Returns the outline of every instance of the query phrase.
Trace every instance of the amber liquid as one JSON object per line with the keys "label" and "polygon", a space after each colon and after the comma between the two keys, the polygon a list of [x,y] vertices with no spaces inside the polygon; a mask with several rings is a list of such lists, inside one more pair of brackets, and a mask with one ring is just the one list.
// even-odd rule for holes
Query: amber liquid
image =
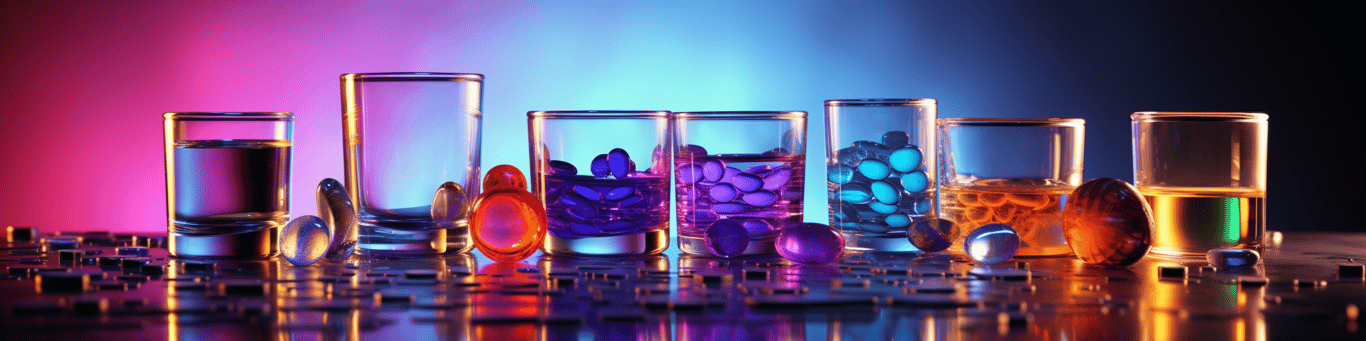
{"label": "amber liquid", "polygon": [[1153,253],[1158,255],[1180,257],[1204,257],[1207,251],[1215,248],[1234,247],[1254,249],[1260,248],[1260,243],[1264,230],[1265,192],[1233,189],[1175,188],[1149,187],[1140,190],[1150,204],[1154,214]]}
{"label": "amber liquid", "polygon": [[963,255],[963,239],[976,228],[990,223],[1003,223],[1009,225],[1019,233],[1022,244],[1016,256],[1054,256],[1071,255],[1072,251],[1066,242],[1062,229],[1062,209],[1067,196],[1072,192],[1074,186],[1057,184],[1051,185],[1033,185],[1023,184],[1029,180],[985,180],[966,186],[941,186],[941,218],[955,222],[954,240],[949,252]]}

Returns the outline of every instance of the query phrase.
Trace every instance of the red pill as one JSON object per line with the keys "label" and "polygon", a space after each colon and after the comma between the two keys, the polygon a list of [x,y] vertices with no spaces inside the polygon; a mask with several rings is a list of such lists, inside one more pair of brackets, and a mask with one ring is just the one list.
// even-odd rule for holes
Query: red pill
{"label": "red pill", "polygon": [[483,183],[483,188],[486,190],[504,186],[515,187],[523,190],[527,189],[527,182],[526,178],[522,172],[514,166],[503,164],[491,168],[486,174]]}

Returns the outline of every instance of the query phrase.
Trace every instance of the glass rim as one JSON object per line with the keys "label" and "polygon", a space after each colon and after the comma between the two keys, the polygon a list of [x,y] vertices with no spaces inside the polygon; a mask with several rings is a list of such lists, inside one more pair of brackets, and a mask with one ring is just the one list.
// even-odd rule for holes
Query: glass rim
{"label": "glass rim", "polygon": [[696,111],[692,112],[675,112],[674,117],[681,119],[749,119],[794,119],[798,118],[805,119],[808,114],[804,111]]}
{"label": "glass rim", "polygon": [[622,118],[646,118],[651,119],[668,118],[672,112],[661,110],[567,110],[565,111],[527,111],[527,118],[574,118],[597,119]]}
{"label": "glass rim", "polygon": [[825,106],[830,107],[839,106],[837,107],[850,106],[910,106],[936,104],[938,102],[934,99],[922,98],[924,99],[837,99],[824,101]]}
{"label": "glass rim", "polygon": [[343,81],[469,81],[482,82],[484,75],[476,73],[459,73],[437,72],[379,72],[375,73],[347,73],[340,76]]}
{"label": "glass rim", "polygon": [[1084,126],[1085,120],[1081,118],[941,118],[936,120],[939,126],[1007,126],[1030,127],[1077,127]]}
{"label": "glass rim", "polygon": [[275,121],[293,121],[294,115],[290,112],[167,112],[162,116],[167,120],[252,120]]}
{"label": "glass rim", "polygon": [[1248,121],[1265,121],[1269,119],[1269,114],[1258,112],[1162,112],[1148,111],[1146,112],[1136,112],[1130,116],[1133,121],[1151,120],[1172,121],[1221,121],[1225,122]]}

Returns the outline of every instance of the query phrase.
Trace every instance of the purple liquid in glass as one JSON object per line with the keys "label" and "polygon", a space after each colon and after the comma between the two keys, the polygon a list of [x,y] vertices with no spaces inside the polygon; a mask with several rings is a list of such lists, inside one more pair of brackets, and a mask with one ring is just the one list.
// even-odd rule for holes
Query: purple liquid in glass
{"label": "purple liquid in glass", "polygon": [[[679,220],[679,235],[685,237],[704,238],[708,227],[719,220],[727,219],[736,221],[747,227],[750,240],[773,239],[782,227],[788,224],[802,222],[802,206],[804,163],[804,155],[791,155],[773,156],[749,154],[736,155],[678,156],[675,167],[679,174],[677,182],[677,208]],[[757,178],[763,183],[754,183]]]}

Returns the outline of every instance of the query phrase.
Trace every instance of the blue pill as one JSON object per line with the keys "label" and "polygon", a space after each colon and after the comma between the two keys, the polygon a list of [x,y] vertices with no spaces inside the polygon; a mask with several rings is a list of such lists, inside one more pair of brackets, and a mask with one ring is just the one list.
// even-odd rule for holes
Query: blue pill
{"label": "blue pill", "polygon": [[605,154],[600,154],[593,159],[590,165],[590,170],[593,175],[598,178],[602,178],[606,177],[609,173],[610,169],[608,160],[608,156]]}
{"label": "blue pill", "polygon": [[926,174],[921,171],[915,171],[909,173],[903,174],[900,181],[903,188],[908,192],[917,193],[923,192],[929,189],[929,180]]}
{"label": "blue pill", "polygon": [[708,192],[708,197],[717,202],[728,202],[734,200],[738,195],[738,193],[732,185],[723,183],[712,187]]}
{"label": "blue pill", "polygon": [[926,252],[936,252],[944,250],[948,248],[952,245],[951,240],[954,234],[953,231],[954,226],[952,222],[944,219],[927,219],[916,222],[908,231],[908,238],[913,245],[919,249]]}
{"label": "blue pill", "polygon": [[865,159],[869,158],[869,152],[865,149],[853,147],[849,147],[840,150],[836,152],[836,157],[840,164],[843,164],[849,166],[857,166]]}
{"label": "blue pill", "polygon": [[926,198],[915,201],[912,211],[917,214],[925,214],[933,209],[933,205],[930,199]]}
{"label": "blue pill", "polygon": [[572,187],[572,191],[582,197],[588,200],[593,201],[599,201],[603,199],[602,194],[595,190],[589,187],[577,185]]}
{"label": "blue pill", "polygon": [[617,203],[618,206],[625,207],[630,207],[645,202],[644,197],[640,195],[631,195],[624,198]]}
{"label": "blue pill", "polygon": [[749,243],[749,235],[747,230],[743,225],[732,220],[727,219],[717,221],[709,226],[704,233],[707,246],[715,255],[726,258],[738,256],[745,251]]}
{"label": "blue pill", "polygon": [[886,233],[890,230],[888,226],[884,224],[879,223],[863,222],[859,222],[858,225],[859,229],[865,232],[876,233]]}
{"label": "blue pill", "polygon": [[763,187],[764,183],[764,179],[756,175],[748,173],[739,173],[733,177],[730,181],[734,188],[742,192],[752,192]]}
{"label": "blue pill", "polygon": [[610,233],[618,233],[628,231],[640,227],[640,225],[633,221],[625,219],[617,219],[606,222],[600,225],[599,226],[602,231]]}
{"label": "blue pill", "polygon": [[881,180],[887,178],[890,174],[890,169],[887,164],[881,161],[869,159],[863,161],[858,165],[858,169],[861,174],[872,180]]}
{"label": "blue pill", "polygon": [[776,203],[779,197],[774,193],[766,190],[764,191],[758,191],[745,194],[742,198],[743,202],[752,206],[770,206]]}
{"label": "blue pill", "polygon": [[911,221],[909,217],[903,214],[893,214],[888,216],[883,220],[889,227],[894,228],[904,228],[909,225]]}
{"label": "blue pill", "polygon": [[624,149],[616,148],[610,151],[606,154],[607,156],[608,167],[611,174],[618,179],[626,178],[633,167],[632,166],[633,163],[628,154]]}
{"label": "blue pill", "polygon": [[849,183],[841,186],[839,193],[839,197],[841,201],[857,204],[865,204],[872,200],[873,197],[872,192],[868,185],[857,183]]}
{"label": "blue pill", "polygon": [[778,190],[787,185],[791,179],[793,173],[793,169],[787,166],[783,166],[777,168],[766,174],[763,178],[763,189],[770,190]]}
{"label": "blue pill", "polygon": [[1021,241],[1016,231],[1008,225],[999,223],[994,223],[978,227],[965,238],[964,249],[969,256],[981,264],[994,264],[1004,261],[1013,257],[1019,249]]}
{"label": "blue pill", "polygon": [[839,205],[838,209],[834,210],[834,214],[838,220],[858,220],[858,210],[856,206],[850,203],[845,202]]}
{"label": "blue pill", "polygon": [[891,184],[885,181],[875,181],[870,186],[871,192],[876,200],[882,203],[890,205],[896,204],[900,197],[899,191]]}
{"label": "blue pill", "polygon": [[1235,248],[1221,248],[1207,251],[1206,258],[1210,265],[1219,268],[1247,268],[1254,267],[1260,261],[1260,255],[1257,251]]}
{"label": "blue pill", "polygon": [[868,206],[871,210],[881,214],[890,214],[898,212],[901,209],[895,205],[884,204],[879,201],[869,201]]}
{"label": "blue pill", "polygon": [[561,193],[558,198],[558,202],[568,206],[573,207],[579,206],[588,205],[588,201],[580,196],[576,194],[572,193]]}
{"label": "blue pill", "polygon": [[551,170],[551,175],[556,176],[565,176],[563,177],[573,176],[577,175],[577,171],[576,167],[569,163],[564,161],[557,160],[553,160],[549,162],[549,166]]}
{"label": "blue pill", "polygon": [[909,136],[906,132],[900,131],[892,131],[885,133],[882,137],[882,144],[890,147],[894,148],[907,145],[909,142]]}
{"label": "blue pill", "polygon": [[720,203],[712,206],[712,211],[716,213],[725,214],[729,214],[742,212],[744,209],[744,205],[737,203]]}
{"label": "blue pill", "polygon": [[605,199],[614,201],[622,199],[634,193],[634,188],[628,186],[624,187],[620,187],[611,189],[607,191],[604,195]]}
{"label": "blue pill", "polygon": [[741,222],[750,235],[759,236],[774,232],[773,226],[767,222],[761,219],[751,219],[749,220],[745,220]]}
{"label": "blue pill", "polygon": [[691,164],[681,167],[677,170],[677,178],[685,183],[690,184],[700,181],[703,177],[702,167]]}
{"label": "blue pill", "polygon": [[716,182],[721,180],[725,174],[727,168],[723,162],[719,160],[712,160],[703,164],[702,169],[703,178],[707,180],[707,181]]}
{"label": "blue pill", "polygon": [[585,221],[592,220],[598,216],[598,209],[590,205],[582,205],[569,207],[567,211],[570,216],[578,220]]}
{"label": "blue pill", "polygon": [[891,167],[898,172],[905,173],[910,172],[919,167],[923,159],[923,154],[916,146],[907,146],[894,151],[889,155],[888,160]]}
{"label": "blue pill", "polygon": [[599,235],[602,231],[595,226],[591,224],[585,223],[575,223],[568,226],[570,232],[578,235],[585,236]]}
{"label": "blue pill", "polygon": [[853,178],[854,170],[851,168],[842,164],[834,164],[827,168],[828,173],[827,176],[827,180],[832,183],[843,184],[850,182]]}

